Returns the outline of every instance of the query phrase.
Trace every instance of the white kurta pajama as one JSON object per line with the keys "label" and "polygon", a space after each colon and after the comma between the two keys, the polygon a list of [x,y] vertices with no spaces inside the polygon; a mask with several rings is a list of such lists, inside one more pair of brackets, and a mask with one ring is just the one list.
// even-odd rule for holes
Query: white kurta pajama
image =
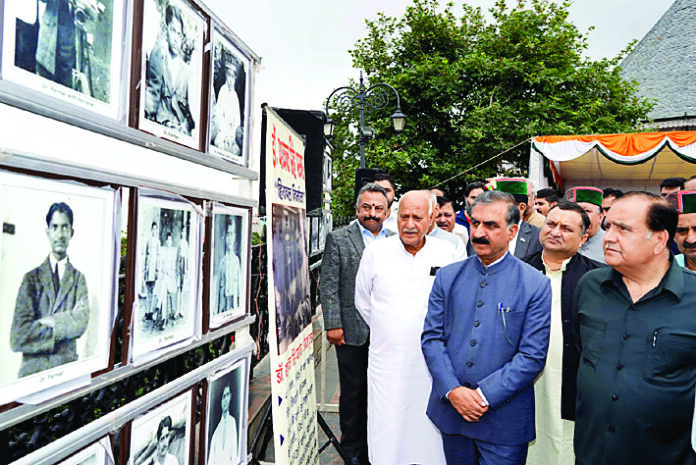
{"label": "white kurta pajama", "polygon": [[434,279],[433,267],[442,267],[455,261],[455,250],[451,243],[427,236],[425,246],[414,256],[407,252],[398,235],[373,243],[365,249],[356,278],[355,306],[370,328],[370,341],[368,363],[368,446],[370,462],[374,465],[444,464],[445,460],[440,432],[426,416],[426,408],[432,385],[432,380],[421,351],[420,339],[426,314],[429,295]]}
{"label": "white kurta pajama", "polygon": [[561,299],[561,292],[562,275],[570,258],[562,263],[561,269],[557,271],[550,270],[544,261],[546,276],[550,279],[552,292],[551,326],[549,348],[545,367],[535,381],[534,387],[535,399],[535,415],[536,439],[530,443],[526,465],[573,465],[575,461],[573,446],[574,422],[561,418],[561,396],[563,361],[563,337]]}

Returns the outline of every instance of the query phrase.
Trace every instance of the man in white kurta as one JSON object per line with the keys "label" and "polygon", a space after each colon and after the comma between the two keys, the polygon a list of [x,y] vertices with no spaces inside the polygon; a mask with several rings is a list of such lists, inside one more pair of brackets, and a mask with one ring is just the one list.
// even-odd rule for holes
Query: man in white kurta
{"label": "man in white kurta", "polygon": [[428,298],[437,269],[455,261],[455,248],[447,242],[425,235],[434,217],[428,191],[414,191],[402,196],[398,219],[399,235],[370,244],[364,251],[356,278],[355,306],[371,330],[368,363],[368,448],[371,465],[444,464],[445,460],[440,433],[425,414],[432,381],[420,348],[420,338],[427,309]]}

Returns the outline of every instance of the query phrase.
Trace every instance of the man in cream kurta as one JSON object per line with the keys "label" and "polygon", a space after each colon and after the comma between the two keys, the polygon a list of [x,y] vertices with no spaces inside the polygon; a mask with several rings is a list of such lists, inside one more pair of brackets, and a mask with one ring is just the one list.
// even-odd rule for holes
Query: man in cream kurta
{"label": "man in cream kurta", "polygon": [[578,253],[581,243],[586,240],[591,222],[584,209],[577,204],[563,200],[554,205],[548,212],[540,233],[540,240],[543,250],[524,260],[550,278],[552,299],[549,347],[545,367],[534,383],[536,431],[536,440],[530,443],[526,465],[573,465],[575,458],[573,451],[574,422],[578,355],[572,346],[572,300],[577,283],[586,272],[598,268],[601,264]]}
{"label": "man in cream kurta", "polygon": [[355,306],[370,328],[370,344],[368,362],[368,447],[371,465],[434,464],[445,463],[440,433],[425,414],[432,381],[420,348],[420,338],[427,309],[428,298],[437,269],[455,261],[455,248],[447,242],[425,235],[434,217],[428,191],[416,191],[405,194],[401,201],[398,220],[399,235],[373,243],[365,249],[356,278]]}

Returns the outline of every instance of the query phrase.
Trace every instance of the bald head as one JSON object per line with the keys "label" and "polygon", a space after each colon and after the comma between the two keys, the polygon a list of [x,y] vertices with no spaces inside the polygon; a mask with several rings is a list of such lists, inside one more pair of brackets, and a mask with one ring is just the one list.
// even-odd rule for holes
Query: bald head
{"label": "bald head", "polygon": [[422,248],[425,242],[425,237],[433,221],[433,211],[432,194],[428,191],[410,191],[403,195],[400,201],[399,212],[397,222],[400,238],[406,250],[410,253],[414,255]]}

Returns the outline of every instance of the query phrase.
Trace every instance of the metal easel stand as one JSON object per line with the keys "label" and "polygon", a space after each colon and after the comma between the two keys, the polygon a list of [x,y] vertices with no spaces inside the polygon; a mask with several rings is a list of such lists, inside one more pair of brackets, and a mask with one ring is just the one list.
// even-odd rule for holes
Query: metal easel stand
{"label": "metal easel stand", "polygon": [[[259,460],[265,456],[272,435],[268,433],[272,428],[272,407],[269,401],[262,417],[261,425],[257,431],[250,447],[252,457],[248,465],[262,465],[268,463]],[[329,445],[333,446],[341,458],[345,461],[349,459],[330,427],[322,417],[321,412],[317,411],[317,421],[319,426],[327,437],[327,441],[319,447],[318,453],[321,454]]]}

